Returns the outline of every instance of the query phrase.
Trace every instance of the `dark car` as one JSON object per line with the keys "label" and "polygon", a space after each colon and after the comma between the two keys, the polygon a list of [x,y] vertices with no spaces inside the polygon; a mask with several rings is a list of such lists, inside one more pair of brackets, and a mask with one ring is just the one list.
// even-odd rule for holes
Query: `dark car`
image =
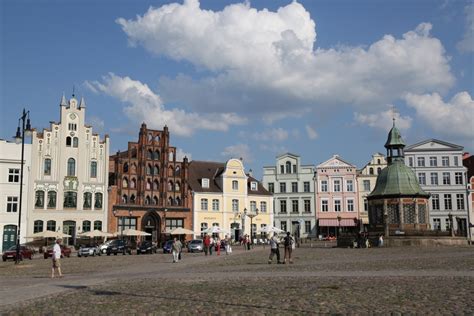
{"label": "dark car", "polygon": [[167,240],[163,246],[163,253],[170,253],[172,252],[172,248],[173,240],[168,240],[168,242]]}
{"label": "dark car", "polygon": [[137,248],[137,255],[142,254],[148,254],[157,253],[157,248],[156,244],[150,241],[142,241]]}
{"label": "dark car", "polygon": [[188,251],[192,253],[193,252],[202,252],[204,248],[203,240],[199,239],[193,239],[195,240],[191,240],[188,244]]}
{"label": "dark car", "polygon": [[[70,257],[71,253],[71,248],[68,247],[63,245],[60,245],[61,249],[61,258],[66,257]],[[44,259],[51,258],[53,254],[53,247],[49,247],[45,252],[44,250]]]}
{"label": "dark car", "polygon": [[108,246],[106,250],[106,253],[108,256],[112,254],[117,255],[118,253],[122,253],[123,255],[127,254],[131,255],[131,248],[125,240],[113,240]]}
{"label": "dark car", "polygon": [[[27,258],[31,260],[33,256],[34,253],[32,249],[26,246],[22,245],[20,245],[20,253],[19,260],[23,260],[23,259]],[[16,245],[11,247],[3,253],[2,257],[3,261],[5,261],[9,259],[15,260],[16,262]]]}

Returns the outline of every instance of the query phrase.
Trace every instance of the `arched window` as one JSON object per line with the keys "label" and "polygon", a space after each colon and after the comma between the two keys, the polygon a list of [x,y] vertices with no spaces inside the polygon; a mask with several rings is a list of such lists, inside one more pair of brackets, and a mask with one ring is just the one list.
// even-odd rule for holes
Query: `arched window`
{"label": "arched window", "polygon": [[85,220],[84,222],[83,220],[82,226],[82,230],[83,232],[87,232],[91,231],[91,222],[87,220]]}
{"label": "arched window", "polygon": [[158,205],[158,198],[159,197],[155,196],[153,198],[153,203],[154,205]]}
{"label": "arched window", "polygon": [[377,169],[377,174],[380,174],[382,169],[379,167]]}
{"label": "arched window", "polygon": [[95,196],[94,200],[95,200],[94,204],[94,208],[97,209],[102,209],[102,205],[103,203],[102,199],[103,197],[102,193],[98,192],[94,194],[96,195]]}
{"label": "arched window", "polygon": [[48,191],[48,202],[47,207],[50,208],[56,208],[56,201],[57,193],[54,191]]}
{"label": "arched window", "polygon": [[129,167],[128,163],[126,161],[123,166],[123,173],[128,173]]}
{"label": "arched window", "polygon": [[150,143],[153,139],[153,135],[154,134],[150,133],[148,135],[148,140]]}
{"label": "arched window", "polygon": [[41,220],[37,220],[35,221],[34,222],[34,233],[42,232],[43,230],[43,221]]}
{"label": "arched window", "polygon": [[67,176],[75,176],[75,159],[73,158],[69,158],[67,164]]}
{"label": "arched window", "polygon": [[136,148],[133,148],[131,151],[131,158],[137,158],[137,152]]}
{"label": "arched window", "polygon": [[168,183],[168,191],[172,191],[173,189],[173,183],[174,182],[170,181]]}
{"label": "arched window", "polygon": [[168,205],[173,205],[173,199],[174,198],[170,197],[168,199]]}
{"label": "arched window", "polygon": [[49,220],[48,222],[47,220],[47,225],[46,229],[49,231],[51,231],[55,232],[56,230],[56,222],[53,220]]}
{"label": "arched window", "polygon": [[160,154],[158,150],[156,150],[154,154],[154,158],[155,160],[159,160],[160,158]]}
{"label": "arched window", "polygon": [[101,232],[102,228],[102,221],[98,220],[94,221],[94,230],[100,230]]}
{"label": "arched window", "polygon": [[47,158],[44,161],[44,175],[51,175],[51,159]]}
{"label": "arched window", "polygon": [[131,167],[131,171],[132,173],[136,173],[137,165],[134,163],[132,163]]}
{"label": "arched window", "polygon": [[180,183],[178,182],[176,182],[175,187],[175,191],[180,191]]}
{"label": "arched window", "polygon": [[159,188],[159,184],[158,180],[155,179],[153,182],[153,190],[158,190]]}
{"label": "arched window", "polygon": [[97,176],[97,163],[96,161],[92,161],[91,164],[90,177],[92,178],[96,178]]}
{"label": "arched window", "polygon": [[181,201],[180,197],[177,197],[175,200],[177,206],[180,206],[181,205]]}
{"label": "arched window", "polygon": [[156,165],[154,166],[154,170],[153,174],[155,175],[159,175],[159,169],[158,165]]}
{"label": "arched window", "polygon": [[232,183],[232,189],[234,190],[238,190],[238,182],[237,180],[233,180]]}
{"label": "arched window", "polygon": [[180,170],[181,172],[180,166],[176,166],[175,171],[175,175],[178,176],[180,175]]}
{"label": "arched window", "polygon": [[148,149],[147,155],[147,159],[151,159],[149,160],[153,159],[153,153],[151,149],[149,151]]}
{"label": "arched window", "polygon": [[75,192],[65,192],[64,195],[64,201],[63,206],[66,208],[76,208],[77,206],[77,193]]}
{"label": "arched window", "polygon": [[151,200],[150,196],[146,196],[145,201],[145,205],[150,205],[151,204]]}
{"label": "arched window", "polygon": [[151,180],[149,179],[147,179],[146,186],[146,190],[151,190]]}
{"label": "arched window", "polygon": [[136,199],[134,194],[133,193],[130,197],[130,203],[135,204]]}
{"label": "arched window", "polygon": [[152,175],[153,173],[153,169],[150,163],[149,165],[148,163],[146,171],[147,175]]}
{"label": "arched window", "polygon": [[66,147],[71,147],[72,143],[72,139],[69,135],[67,138],[66,136]]}
{"label": "arched window", "polygon": [[369,174],[372,175],[374,174],[374,169],[371,167],[369,170]]}
{"label": "arched window", "polygon": [[78,146],[78,141],[79,143],[78,137],[74,137],[73,140],[73,147],[77,148]]}
{"label": "arched window", "polygon": [[286,165],[286,173],[291,173],[291,162],[287,161],[285,165]]}
{"label": "arched window", "polygon": [[45,191],[39,190],[35,192],[35,207],[38,208],[43,208],[44,206]]}
{"label": "arched window", "polygon": [[136,179],[134,178],[131,179],[130,187],[132,188],[136,188]]}
{"label": "arched window", "polygon": [[174,171],[172,166],[171,165],[168,169],[168,176],[171,177],[173,176]]}
{"label": "arched window", "polygon": [[122,181],[122,187],[124,188],[128,188],[129,184],[128,178],[126,177],[124,177]]}
{"label": "arched window", "polygon": [[90,209],[92,206],[92,193],[90,192],[86,192],[84,193],[84,197],[83,208],[86,209]]}
{"label": "arched window", "polygon": [[123,204],[127,204],[128,202],[128,197],[125,193],[122,197],[122,202]]}

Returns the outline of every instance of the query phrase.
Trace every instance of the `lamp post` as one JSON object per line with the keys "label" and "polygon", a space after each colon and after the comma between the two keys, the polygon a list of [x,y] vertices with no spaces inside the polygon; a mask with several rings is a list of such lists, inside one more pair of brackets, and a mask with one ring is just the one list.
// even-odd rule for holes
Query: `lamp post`
{"label": "lamp post", "polygon": [[337,240],[338,239],[340,232],[340,225],[341,219],[342,219],[340,215],[337,216],[338,224],[338,228],[336,236]]}
{"label": "lamp post", "polygon": [[168,209],[166,208],[164,209],[164,213],[163,220],[164,224],[163,227],[164,225],[163,232],[164,232],[163,235],[163,245],[165,241],[166,243],[166,217]]}
{"label": "lamp post", "polygon": [[451,237],[454,237],[453,220],[453,214],[452,216],[451,212],[449,212],[448,216],[450,224],[450,231]]}
{"label": "lamp post", "polygon": [[[20,186],[19,209],[18,224],[16,246],[16,251],[15,264],[18,264],[20,261],[20,234],[21,222],[22,200],[23,182],[24,150],[25,136],[30,136],[32,132],[29,115],[29,111],[23,110],[22,114],[18,121],[18,125],[16,134],[15,139],[16,144],[21,144],[21,156]],[[20,127],[20,121],[22,121],[21,128]],[[25,124],[25,119],[26,121],[26,127]]]}
{"label": "lamp post", "polygon": [[252,246],[253,244],[253,218],[258,215],[259,211],[258,208],[253,211],[248,212],[246,208],[244,210],[244,214],[249,217],[251,221],[250,224],[250,242]]}

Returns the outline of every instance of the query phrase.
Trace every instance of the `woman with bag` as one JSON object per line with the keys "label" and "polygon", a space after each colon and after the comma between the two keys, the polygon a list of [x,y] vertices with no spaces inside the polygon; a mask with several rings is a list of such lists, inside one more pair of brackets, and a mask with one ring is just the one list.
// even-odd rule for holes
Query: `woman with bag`
{"label": "woman with bag", "polygon": [[292,251],[294,248],[294,241],[290,234],[288,231],[286,237],[284,237],[284,259],[283,263],[286,264],[288,258],[290,264],[292,264],[293,263],[292,258]]}

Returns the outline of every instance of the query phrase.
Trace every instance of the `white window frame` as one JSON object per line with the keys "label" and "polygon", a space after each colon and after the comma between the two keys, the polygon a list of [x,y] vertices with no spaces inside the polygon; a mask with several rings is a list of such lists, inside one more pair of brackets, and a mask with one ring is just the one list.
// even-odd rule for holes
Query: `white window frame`
{"label": "white window frame", "polygon": [[202,178],[202,188],[209,188],[209,179],[207,178]]}
{"label": "white window frame", "polygon": [[329,200],[325,199],[322,199],[321,202],[321,212],[329,212]]}
{"label": "white window frame", "polygon": [[206,198],[201,198],[201,210],[203,211],[207,211],[208,209],[208,199]]}
{"label": "white window frame", "polygon": [[354,205],[354,200],[352,199],[348,199],[347,202],[347,212],[355,212]]}
{"label": "white window frame", "polygon": [[215,211],[219,211],[219,207],[220,207],[219,199],[213,199],[212,202],[212,210]]}
{"label": "white window frame", "polygon": [[342,201],[339,199],[335,199],[334,202],[334,212],[340,213],[341,211],[342,213]]}

